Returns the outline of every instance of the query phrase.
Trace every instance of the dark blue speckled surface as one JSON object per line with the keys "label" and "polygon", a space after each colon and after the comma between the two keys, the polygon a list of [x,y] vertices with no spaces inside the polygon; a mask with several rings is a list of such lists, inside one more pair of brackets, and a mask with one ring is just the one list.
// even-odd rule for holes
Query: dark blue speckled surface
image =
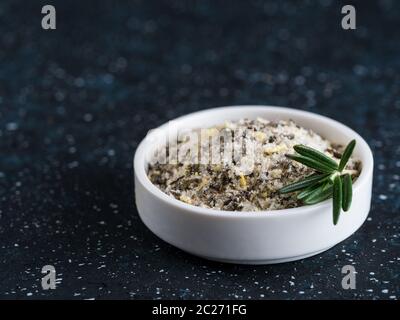
{"label": "dark blue speckled surface", "polygon": [[[57,31],[45,31],[40,28],[42,2],[2,0],[0,4],[0,298],[203,298],[302,299],[317,298],[400,299],[400,186],[400,57],[400,3],[396,1],[365,1],[357,3],[357,31],[343,31],[340,26],[340,2],[327,0],[294,2],[260,1],[164,1],[52,1],[57,10]],[[372,209],[368,220],[356,234],[324,254],[297,262],[271,266],[236,266],[209,262],[186,254],[166,244],[150,233],[139,220],[133,199],[132,158],[137,145],[147,130],[179,115],[209,107],[234,104],[274,104],[308,110],[332,117],[358,131],[372,146],[376,162]],[[43,291],[40,285],[41,267],[47,264],[55,265],[59,285],[56,290]],[[347,264],[355,265],[357,273],[357,289],[345,291],[341,287],[341,267]]]}

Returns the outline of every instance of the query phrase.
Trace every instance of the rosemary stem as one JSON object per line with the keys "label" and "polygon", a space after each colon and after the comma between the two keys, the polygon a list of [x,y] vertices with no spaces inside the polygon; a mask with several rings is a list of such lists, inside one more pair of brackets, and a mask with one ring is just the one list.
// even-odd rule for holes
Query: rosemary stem
{"label": "rosemary stem", "polygon": [[341,172],[343,174],[347,174],[354,175],[358,173],[358,171],[353,169],[346,169]]}

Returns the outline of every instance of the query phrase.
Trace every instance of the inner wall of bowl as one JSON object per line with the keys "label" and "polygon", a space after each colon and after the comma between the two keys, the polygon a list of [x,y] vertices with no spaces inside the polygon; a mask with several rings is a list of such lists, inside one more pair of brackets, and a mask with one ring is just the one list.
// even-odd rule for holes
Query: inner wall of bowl
{"label": "inner wall of bowl", "polygon": [[[145,167],[147,173],[148,164],[152,158],[157,148],[166,144],[168,132],[171,128],[181,131],[198,128],[207,128],[224,123],[224,121],[237,121],[244,118],[255,119],[258,117],[262,117],[268,120],[292,120],[304,128],[312,130],[333,143],[346,144],[352,139],[354,139],[354,132],[338,122],[331,120],[319,115],[286,108],[274,107],[230,107],[225,108],[219,108],[211,110],[207,110],[181,117],[169,123],[162,126],[156,131],[150,134],[151,142],[146,152]],[[356,148],[353,155],[363,161],[362,156],[359,148]]]}

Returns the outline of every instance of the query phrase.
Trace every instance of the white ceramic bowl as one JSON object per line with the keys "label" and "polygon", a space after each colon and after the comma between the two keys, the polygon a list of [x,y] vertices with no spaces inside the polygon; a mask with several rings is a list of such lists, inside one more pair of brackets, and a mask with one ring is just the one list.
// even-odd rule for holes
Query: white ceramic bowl
{"label": "white ceramic bowl", "polygon": [[297,260],[323,252],[353,234],[364,223],[370,209],[373,169],[373,159],[371,150],[363,138],[351,129],[336,121],[313,113],[286,108],[266,106],[235,106],[210,109],[190,114],[174,120],[172,126],[177,129],[182,128],[203,128],[222,123],[226,120],[253,119],[259,116],[271,120],[292,119],[303,127],[312,129],[324,137],[337,143],[346,144],[352,139],[358,141],[353,155],[362,161],[362,171],[354,186],[353,202],[350,210],[341,214],[338,224],[334,226],[332,222],[332,207],[331,199],[315,205],[281,210],[250,212],[221,211],[193,206],[182,202],[164,193],[151,183],[147,176],[146,171],[150,154],[165,142],[167,131],[167,123],[148,135],[138,146],[134,159],[135,187],[136,204],[141,219],[150,230],[163,240],[183,250],[204,258],[225,262],[245,264],[270,264]]}

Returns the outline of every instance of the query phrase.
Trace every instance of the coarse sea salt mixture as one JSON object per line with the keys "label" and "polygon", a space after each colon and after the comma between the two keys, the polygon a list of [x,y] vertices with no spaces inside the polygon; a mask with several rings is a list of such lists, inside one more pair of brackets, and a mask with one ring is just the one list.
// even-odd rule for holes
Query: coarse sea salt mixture
{"label": "coarse sea salt mixture", "polygon": [[[296,199],[296,193],[281,194],[277,191],[284,186],[297,181],[313,173],[313,170],[297,162],[288,159],[285,155],[294,153],[293,145],[302,144],[317,149],[339,162],[344,147],[330,142],[311,130],[301,127],[291,120],[271,121],[261,118],[254,120],[244,119],[234,122],[227,121],[223,124],[205,129],[195,129],[178,137],[177,141],[157,150],[148,168],[148,177],[157,187],[167,194],[186,203],[201,207],[231,211],[249,211],[272,210],[290,208],[301,206],[302,202]],[[346,170],[355,178],[359,175],[361,163],[351,158],[347,165]]]}

